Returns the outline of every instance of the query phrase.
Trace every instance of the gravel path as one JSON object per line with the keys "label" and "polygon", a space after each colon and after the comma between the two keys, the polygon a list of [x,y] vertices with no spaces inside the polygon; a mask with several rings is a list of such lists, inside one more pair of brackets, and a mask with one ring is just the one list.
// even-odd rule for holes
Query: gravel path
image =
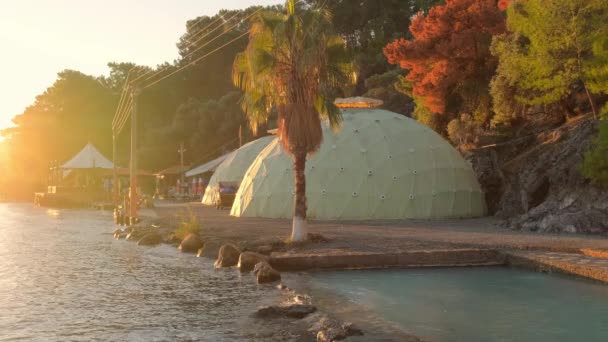
{"label": "gravel path", "polygon": [[[573,235],[569,234],[547,234],[513,231],[495,226],[497,222],[494,218],[480,218],[482,219],[444,220],[368,221],[362,222],[310,222],[309,227],[311,233],[319,233],[330,240],[330,243],[306,245],[301,249],[319,251],[344,250],[373,252],[390,251],[401,251],[440,248],[492,248],[526,250],[539,250],[559,252],[578,252],[583,248],[589,249],[608,250],[608,236]],[[291,224],[290,220],[270,219],[235,218],[229,216],[229,211],[206,207],[198,203],[182,204],[169,204],[159,203],[155,210],[163,224],[176,225],[190,214],[196,215],[203,223],[204,234],[224,241],[237,241],[263,239],[285,239],[290,235]],[[302,251],[295,248],[294,253]]]}

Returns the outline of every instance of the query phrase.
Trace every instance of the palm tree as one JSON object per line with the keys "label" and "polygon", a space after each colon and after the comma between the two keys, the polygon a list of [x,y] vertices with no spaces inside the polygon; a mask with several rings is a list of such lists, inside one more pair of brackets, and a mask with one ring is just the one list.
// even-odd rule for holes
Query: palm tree
{"label": "palm tree", "polygon": [[278,113],[278,136],[286,152],[292,156],[295,176],[295,203],[291,241],[302,241],[307,239],[305,166],[307,156],[319,149],[323,138],[321,121],[326,120],[332,128],[338,129],[342,121],[341,112],[333,103],[333,96],[340,87],[351,84],[353,80],[352,63],[347,53],[344,40],[332,31],[330,13],[323,7],[306,8],[295,0],[287,0],[284,13],[273,11],[260,12],[255,18],[250,30],[249,42],[245,50],[236,56],[233,67],[233,83],[244,91],[242,105],[254,134],[260,124],[265,123],[272,112]]}

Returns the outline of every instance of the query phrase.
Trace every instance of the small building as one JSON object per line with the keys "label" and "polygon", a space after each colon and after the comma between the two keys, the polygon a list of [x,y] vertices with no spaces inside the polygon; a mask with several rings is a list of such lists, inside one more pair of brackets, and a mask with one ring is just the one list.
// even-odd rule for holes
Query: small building
{"label": "small building", "polygon": [[155,197],[164,198],[169,198],[176,197],[185,190],[182,183],[181,185],[180,183],[182,176],[189,168],[190,170],[190,166],[175,165],[157,172],[153,175],[156,177],[156,184]]}

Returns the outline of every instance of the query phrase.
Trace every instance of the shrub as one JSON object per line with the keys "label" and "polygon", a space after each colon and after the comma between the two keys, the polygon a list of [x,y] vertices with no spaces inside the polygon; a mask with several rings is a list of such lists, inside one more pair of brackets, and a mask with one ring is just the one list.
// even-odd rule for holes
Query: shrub
{"label": "shrub", "polygon": [[458,146],[462,148],[467,148],[474,144],[481,131],[480,123],[476,121],[474,117],[468,114],[462,114],[460,117],[451,121],[450,122],[447,127],[448,136],[453,143]]}
{"label": "shrub", "polygon": [[183,240],[189,233],[198,234],[202,231],[202,225],[197,216],[189,209],[187,217],[184,217],[175,232],[175,236],[181,240]]}
{"label": "shrub", "polygon": [[595,138],[591,147],[584,155],[584,159],[580,169],[583,176],[591,180],[595,184],[606,187],[608,184],[608,105],[604,107],[602,114],[602,118],[599,122],[599,129],[598,136]]}

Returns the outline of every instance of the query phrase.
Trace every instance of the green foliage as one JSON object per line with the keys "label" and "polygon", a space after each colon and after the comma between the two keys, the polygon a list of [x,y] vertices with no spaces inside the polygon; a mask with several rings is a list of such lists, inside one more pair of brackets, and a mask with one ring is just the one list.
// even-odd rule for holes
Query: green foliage
{"label": "green foliage", "polygon": [[413,107],[411,99],[393,91],[391,80],[395,76],[394,67],[389,64],[382,51],[383,46],[396,39],[412,36],[409,30],[410,19],[419,12],[427,12],[430,7],[445,2],[441,0],[351,0],[334,1],[318,0],[305,0],[311,4],[326,6],[333,15],[332,20],[335,31],[345,39],[348,50],[353,57],[354,67],[357,74],[357,81],[353,94],[381,98],[385,103],[385,108],[399,113],[410,114]]}
{"label": "green foliage", "polygon": [[593,50],[594,58],[588,61],[586,65],[586,70],[588,79],[588,85],[590,90],[596,93],[608,93],[608,25],[604,25],[603,30],[599,29],[596,32],[596,37],[593,44]]}
{"label": "green foliage", "polygon": [[341,113],[333,103],[336,92],[341,88],[351,84],[353,73],[351,59],[346,49],[344,40],[333,31],[330,14],[325,7],[305,7],[291,0],[285,5],[290,9],[284,13],[276,11],[266,11],[255,17],[250,33],[249,43],[243,52],[236,56],[233,67],[233,83],[244,92],[242,107],[249,120],[251,128],[255,132],[262,123],[266,122],[274,110],[279,116],[278,134],[286,150],[290,153],[302,150],[307,153],[314,152],[320,145],[322,138],[320,118],[326,119],[332,127],[337,128],[341,122]]}
{"label": "green foliage", "polygon": [[505,110],[505,104],[511,102],[509,94],[501,91],[509,89],[505,84],[516,87],[515,97],[519,102],[527,104],[549,104],[557,102],[565,98],[579,85],[586,85],[590,80],[589,73],[590,61],[594,58],[593,43],[598,31],[605,32],[608,21],[608,6],[605,1],[595,0],[527,0],[514,2],[507,10],[507,25],[512,34],[497,37],[494,42],[493,51],[494,55],[499,57],[498,75],[503,86],[495,88],[493,93],[502,115],[507,115],[512,108]]}
{"label": "green foliage", "polygon": [[382,100],[384,103],[383,108],[398,113],[406,114],[411,112],[411,107],[412,99],[406,96],[396,88],[396,84],[400,76],[404,74],[403,70],[399,68],[395,68],[382,74],[377,74],[372,76],[365,80],[365,86],[367,91],[363,96]]}
{"label": "green foliage", "polygon": [[491,128],[500,129],[509,128],[515,120],[522,116],[525,106],[516,100],[516,89],[514,85],[510,83],[508,78],[500,74],[494,77],[490,83],[490,92],[492,99],[492,107],[494,114],[490,124]]}
{"label": "green foliage", "polygon": [[179,226],[174,233],[176,237],[182,240],[189,234],[199,234],[202,230],[202,224],[199,220],[197,216],[189,208],[187,216],[182,219]]}
{"label": "green foliage", "polygon": [[580,168],[581,174],[596,184],[602,186],[608,186],[608,105],[604,107],[602,114],[602,118],[599,122],[599,132],[593,143],[591,148],[584,154],[584,159]]}
{"label": "green foliage", "polygon": [[447,126],[447,130],[448,136],[454,144],[465,148],[473,144],[479,135],[481,130],[479,121],[476,121],[474,117],[468,114],[461,114],[460,117],[449,122]]}
{"label": "green foliage", "polygon": [[39,189],[44,185],[47,178],[49,165],[63,162],[84,147],[90,141],[107,154],[111,149],[111,137],[110,130],[113,112],[118,100],[116,93],[104,86],[100,79],[71,70],[64,70],[58,74],[57,80],[41,94],[37,96],[35,102],[13,119],[14,127],[3,130],[2,135],[5,139],[6,152],[9,159],[9,164],[3,177],[5,182],[16,189],[28,192]]}

